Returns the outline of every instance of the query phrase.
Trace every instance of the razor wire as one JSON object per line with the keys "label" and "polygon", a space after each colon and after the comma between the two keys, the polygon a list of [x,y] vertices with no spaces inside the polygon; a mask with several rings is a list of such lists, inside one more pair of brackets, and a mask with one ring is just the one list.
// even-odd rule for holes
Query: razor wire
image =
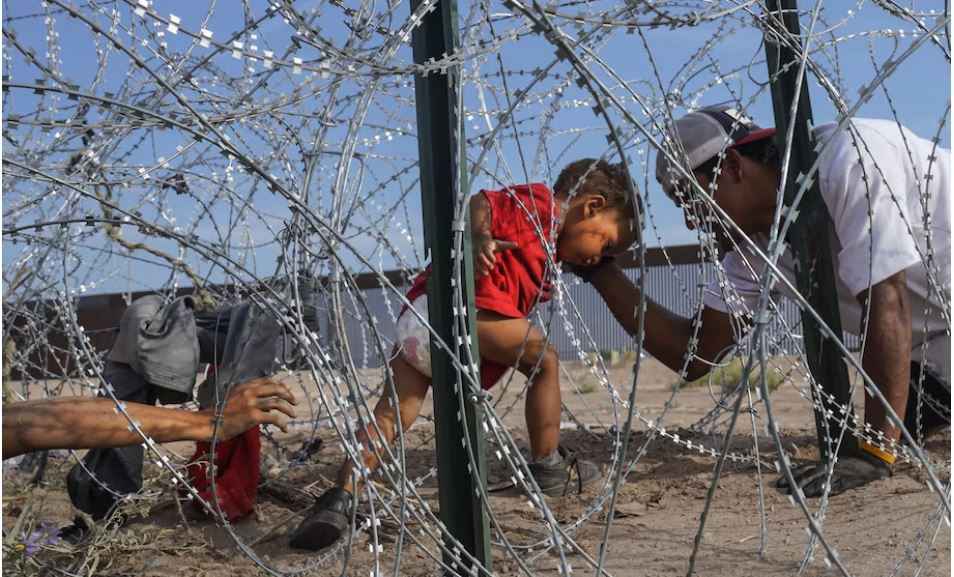
{"label": "razor wire", "polygon": [[[95,394],[108,395],[140,435],[159,480],[122,503],[156,504],[164,496],[196,502],[224,527],[244,555],[270,575],[357,571],[400,576],[410,563],[411,546],[445,574],[485,574],[444,528],[423,488],[436,472],[412,473],[411,449],[433,451],[433,433],[399,434],[393,446],[372,445],[381,463],[375,476],[363,466],[357,431],[373,424],[373,399],[395,393],[388,364],[399,314],[418,314],[404,296],[409,280],[427,264],[421,237],[414,76],[460,72],[469,189],[457,192],[458,223],[464,222],[469,194],[523,182],[553,182],[563,165],[581,156],[625,162],[640,206],[637,285],[647,295],[646,246],[666,243],[674,208],[655,184],[652,158],[665,152],[665,133],[675,117],[707,104],[728,101],[755,118],[765,118],[770,97],[761,44],[763,35],[786,41],[759,1],[543,2],[515,0],[461,4],[461,50],[421,65],[411,59],[410,38],[434,0],[411,11],[400,0],[291,2],[181,3],[141,0],[3,3],[3,335],[5,400]],[[706,263],[697,265],[701,282],[691,285],[670,262],[652,273],[672,276],[700,328],[703,296],[710,281],[723,292],[741,340],[717,365],[741,362],[744,375],[735,387],[707,388],[712,404],[686,432],[666,423],[679,397],[702,394],[674,384],[661,409],[638,403],[644,335],[640,329],[628,345],[637,355],[631,380],[614,380],[575,292],[577,283],[550,254],[555,296],[532,315],[550,338],[562,331],[575,357],[562,359],[561,373],[582,409],[563,404],[564,419],[605,446],[609,459],[605,478],[572,518],[556,515],[529,472],[522,429],[505,423],[530,386],[512,373],[488,393],[472,378],[473,359],[453,359],[466,381],[458,400],[481,405],[490,467],[526,500],[534,531],[513,531],[486,486],[479,496],[490,520],[495,558],[508,563],[514,574],[533,575],[549,555],[561,575],[584,572],[609,575],[610,545],[590,551],[575,539],[580,529],[601,522],[604,542],[610,534],[618,492],[652,447],[667,443],[711,460],[714,468],[696,538],[685,558],[695,560],[725,460],[755,469],[760,556],[771,550],[763,496],[766,470],[790,478],[792,463],[765,378],[772,372],[804,400],[804,412],[832,409],[832,399],[810,375],[801,347],[771,359],[782,336],[802,329],[780,315],[779,274],[764,276],[758,308],[748,311],[718,259],[720,237],[756,256],[749,271],[778,270],[782,242],[761,251],[719,207],[712,192],[700,189],[680,202]],[[154,291],[169,297],[191,290],[205,308],[250,300],[274,316],[295,341],[298,358],[275,376],[295,385],[301,414],[291,425],[303,447],[318,437],[355,463],[365,482],[352,531],[336,547],[298,563],[269,560],[193,487],[184,473],[186,460],[146,436],[103,376],[102,336],[81,324],[77,307],[92,294]],[[917,110],[895,78],[917,65],[950,79],[949,12],[946,5],[859,0],[838,6],[820,2],[806,5],[803,74],[837,122],[851,131],[851,118],[876,100],[899,125],[918,112],[937,147],[949,125],[950,98],[930,110]],[[920,410],[941,404],[925,393],[917,409],[918,431],[905,431],[906,444],[887,442],[850,406],[837,407],[847,434],[873,444],[922,470],[938,504],[907,542],[902,559],[884,558],[884,570],[896,575],[908,562],[921,571],[943,522],[950,523],[950,463],[932,461],[921,448]],[[842,575],[857,575],[839,553],[839,539],[825,532],[829,500],[811,503],[797,490],[791,503],[808,530],[799,573],[813,562],[817,548]],[[921,222],[906,222],[910,235],[919,224],[928,231],[923,259],[932,292],[946,296],[943,318],[950,334],[949,274],[935,258],[935,239],[926,208]],[[266,458],[277,479],[298,479],[310,466],[290,449],[288,439],[265,430]],[[865,389],[885,401],[840,336],[828,333]],[[61,571],[90,576],[89,547]],[[733,432],[748,423],[749,450],[733,450]],[[685,381],[699,341],[695,332],[679,378]],[[382,541],[381,523],[393,523],[400,535],[390,543]],[[581,391],[582,379],[595,379],[599,401]],[[759,438],[772,438],[776,456],[760,455]],[[773,229],[777,241],[795,217],[790,212]],[[931,173],[917,176],[925,208]],[[317,328],[302,318],[308,306],[320,314]],[[854,132],[859,159],[868,145]],[[384,275],[393,268],[406,271],[400,280]],[[582,377],[566,368],[570,361],[584,368]],[[465,302],[458,282],[455,305]],[[695,435],[724,438],[709,444]],[[367,546],[371,558],[353,554]]]}

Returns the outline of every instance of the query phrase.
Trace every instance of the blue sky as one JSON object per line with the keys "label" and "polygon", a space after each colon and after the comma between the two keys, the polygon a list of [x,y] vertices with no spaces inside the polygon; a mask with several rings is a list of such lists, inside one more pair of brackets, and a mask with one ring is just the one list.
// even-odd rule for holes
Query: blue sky
{"label": "blue sky", "polygon": [[[273,274],[279,245],[276,238],[289,216],[286,199],[267,191],[262,182],[232,170],[233,181],[224,181],[226,161],[182,131],[145,129],[126,133],[103,158],[128,184],[116,201],[153,222],[222,246],[250,273],[225,272],[191,250],[181,256],[213,281]],[[663,98],[671,98],[677,116],[687,108],[738,99],[759,124],[773,125],[760,32],[752,26],[752,17],[740,11],[736,17],[687,28],[645,28],[642,35],[615,28],[598,47],[599,56],[651,107],[652,117],[661,118]],[[358,141],[342,197],[346,205],[357,206],[342,232],[347,242],[339,251],[356,273],[366,270],[358,256],[381,268],[422,263],[419,193],[415,186],[417,148],[411,77],[383,77],[387,88],[374,93]],[[608,155],[606,122],[592,113],[592,95],[571,81],[557,94],[571,67],[564,61],[553,66],[553,74],[534,86],[511,118],[520,135],[515,141],[511,125],[500,132],[495,149],[485,157],[470,190],[523,180],[553,182],[561,167],[575,158]],[[300,149],[315,139],[321,124],[304,117],[332,109],[337,123],[323,134],[326,147],[341,148],[360,96],[370,93],[367,77],[345,80],[332,100],[334,78],[294,72],[285,67],[271,76],[270,88],[241,106],[260,107],[300,89],[302,101],[283,105],[277,116],[284,124],[223,122],[221,129],[290,189],[300,189],[303,181]],[[827,0],[813,40],[813,58],[832,76],[849,106],[858,99],[860,86],[868,85],[888,58],[895,59],[911,45],[914,26],[868,3]],[[128,76],[142,92],[120,94],[124,102],[148,104],[165,113],[178,107],[168,94],[154,102],[156,82],[114,50],[104,70],[96,70],[97,49],[106,49],[81,21],[54,13],[48,25],[41,17],[4,21],[23,45],[33,48],[40,62],[49,62],[47,34],[57,32],[62,75],[85,91],[119,93]],[[501,66],[510,92],[528,87],[532,69],[548,66],[554,59],[553,46],[538,36],[528,34],[523,20],[508,17],[502,4],[491,5],[495,33],[520,32],[499,51],[468,60],[465,69],[466,137],[479,137],[497,122],[503,99]],[[942,145],[949,147],[950,66],[940,49],[928,43],[901,64],[884,85],[900,120],[919,134],[932,136],[943,122]],[[74,254],[81,257],[74,284],[89,284],[92,292],[154,288],[187,279],[169,276],[167,266],[149,265],[113,252],[108,240],[87,230]],[[648,245],[695,242],[694,233],[685,229],[681,213],[665,199],[650,173],[655,152],[639,137],[626,144],[630,170],[652,214]],[[210,52],[184,34],[171,34],[154,18],[137,16],[128,5],[119,5],[117,36],[147,58],[147,65],[163,77],[175,77],[151,51],[162,41],[170,52],[202,57]],[[228,40],[246,18],[261,18],[267,5],[253,1],[248,16],[232,5],[191,2],[156,2],[151,9],[164,19],[175,13],[184,31],[212,30],[216,42]],[[212,59],[219,81],[205,72],[197,76],[200,89],[186,91],[189,98],[207,98],[202,111],[226,116],[230,97],[251,86],[264,70],[259,62],[246,72],[249,59],[223,52]],[[21,159],[27,150],[41,151],[45,170],[60,174],[76,145],[79,131],[20,129],[14,133],[21,147],[4,142],[4,158]],[[10,217],[8,207],[29,197],[47,195],[46,185],[5,187],[5,227],[68,213],[98,214],[95,203],[50,194],[39,210]],[[78,103],[57,95],[38,96],[27,90],[11,90],[4,98],[4,119],[46,107],[40,118],[69,119]],[[277,57],[289,48],[292,28],[279,17],[269,17],[260,28],[241,37],[244,52],[271,50]],[[332,215],[331,186],[339,166],[331,150],[322,160],[308,192],[309,205],[318,215]],[[348,35],[342,10],[328,4],[314,18],[322,36],[341,49]],[[31,83],[44,75],[5,40],[4,72],[12,82]],[[176,195],[155,185],[162,177],[201,157],[186,174],[197,198]],[[639,122],[649,124],[649,118],[604,69],[590,65]],[[817,124],[836,118],[834,107],[816,82],[809,82]],[[615,8],[613,3],[592,3],[557,9],[563,14],[597,18]],[[891,118],[888,96],[880,92],[858,111],[861,116]],[[294,54],[308,64],[321,59],[335,67],[333,52],[305,45]],[[465,47],[492,37],[486,23],[478,17],[474,36],[464,36]],[[5,19],[39,12],[33,3],[13,3]],[[359,48],[364,58],[380,57],[380,38],[374,37]],[[411,63],[410,49],[405,44],[385,63],[400,66]],[[23,253],[4,237],[5,267]],[[610,110],[613,123],[627,131],[634,127],[619,110]],[[461,2],[462,23],[485,13]],[[407,3],[396,4],[393,31],[408,15]],[[176,254],[174,241],[149,239],[156,246]],[[74,147],[55,148],[56,133],[73,141]],[[553,17],[569,34],[578,32],[569,20]],[[223,193],[249,203],[243,208],[221,198]],[[133,228],[124,233],[132,241],[144,238]],[[93,110],[90,121],[106,117],[109,111]],[[544,121],[552,105],[560,105],[549,124]],[[479,152],[475,142],[467,151],[472,163]],[[394,211],[385,221],[375,221],[380,211]],[[92,15],[102,25],[110,24],[103,15]],[[491,113],[482,117],[482,97]],[[151,179],[137,177],[142,168]]]}

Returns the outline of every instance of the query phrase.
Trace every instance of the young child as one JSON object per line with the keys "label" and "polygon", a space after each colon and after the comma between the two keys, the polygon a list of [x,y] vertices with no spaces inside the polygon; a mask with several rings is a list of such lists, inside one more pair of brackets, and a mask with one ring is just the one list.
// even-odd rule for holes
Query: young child
{"label": "young child", "polygon": [[[530,381],[524,412],[532,451],[529,469],[544,494],[560,496],[570,487],[583,487],[600,479],[599,467],[592,462],[569,458],[559,444],[561,405],[558,355],[540,330],[527,320],[535,304],[548,300],[554,261],[585,267],[596,265],[602,258],[624,252],[634,241],[635,216],[623,166],[585,158],[571,163],[559,174],[554,193],[540,182],[493,191],[482,191],[471,199],[470,205],[475,275],[475,298],[482,388],[491,388],[510,366],[516,366]],[[405,308],[398,320],[398,349],[390,364],[399,407],[392,406],[390,394],[384,393],[374,409],[377,430],[373,424],[360,432],[364,464],[372,471],[379,465],[374,445],[393,442],[398,421],[406,431],[416,419],[431,383],[429,334],[425,326]],[[316,551],[333,544],[348,526],[352,497],[355,493],[352,462],[347,458],[338,472],[337,485],[324,493],[291,537],[290,546]],[[417,277],[406,298],[423,318],[427,318],[426,282],[429,270]],[[570,482],[575,469],[576,479]]]}

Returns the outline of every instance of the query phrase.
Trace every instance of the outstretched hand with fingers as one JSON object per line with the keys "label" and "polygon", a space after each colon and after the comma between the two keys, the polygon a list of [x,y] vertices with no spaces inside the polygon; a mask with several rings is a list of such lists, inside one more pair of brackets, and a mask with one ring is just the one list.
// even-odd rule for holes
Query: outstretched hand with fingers
{"label": "outstretched hand with fingers", "polygon": [[[232,438],[259,424],[273,424],[286,433],[288,419],[296,416],[293,405],[298,403],[286,385],[267,378],[259,378],[236,386],[227,398],[222,414],[222,422],[219,429],[220,439],[225,440]],[[213,410],[209,409],[210,414],[214,414]]]}
{"label": "outstretched hand with fingers", "polygon": [[507,250],[519,248],[517,243],[510,241],[495,239],[488,235],[475,235],[473,239],[473,259],[475,272],[477,277],[483,276],[490,273],[494,267],[496,262],[496,253]]}
{"label": "outstretched hand with fingers", "polygon": [[[141,442],[140,431],[158,442],[169,442],[185,440],[208,441],[215,434],[219,440],[228,440],[259,424],[272,423],[287,432],[288,418],[294,418],[296,399],[285,385],[266,378],[260,378],[237,385],[226,400],[219,428],[215,428],[216,409],[212,408],[196,412],[184,409],[160,407],[132,402],[125,404],[125,411],[118,411],[116,403],[110,398],[64,397],[5,404],[3,411],[3,458],[10,458],[31,451],[47,449],[81,449],[118,447]],[[130,427],[130,420],[139,423],[139,429]]]}

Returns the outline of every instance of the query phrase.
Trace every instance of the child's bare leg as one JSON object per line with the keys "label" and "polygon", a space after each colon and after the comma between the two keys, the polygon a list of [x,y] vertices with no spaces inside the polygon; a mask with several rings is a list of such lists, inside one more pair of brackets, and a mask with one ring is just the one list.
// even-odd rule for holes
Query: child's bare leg
{"label": "child's bare leg", "polygon": [[543,334],[525,319],[508,318],[486,311],[478,311],[477,325],[481,358],[516,367],[531,380],[524,409],[531,448],[530,472],[540,491],[549,496],[559,496],[582,491],[602,478],[599,467],[593,462],[577,458],[567,459],[568,453],[559,448],[561,405],[559,379],[559,360],[555,349],[548,344]]}
{"label": "child's bare leg", "polygon": [[[397,417],[400,410],[400,421],[405,432],[413,424],[419,414],[432,380],[423,374],[398,355],[391,361],[390,366],[398,400],[398,410],[392,405],[392,397],[388,390],[383,394],[376,405],[373,412],[377,428],[372,423],[357,433],[358,440],[364,448],[362,452],[364,465],[373,472],[379,464],[378,454],[371,444],[373,440],[378,452],[383,450],[382,445],[390,446],[396,435]],[[360,487],[355,487],[353,473],[354,465],[351,459],[345,459],[337,475],[337,485],[352,494]]]}
{"label": "child's bare leg", "polygon": [[543,459],[558,449],[560,434],[561,399],[559,381],[559,360],[555,349],[547,344],[544,335],[525,318],[510,318],[488,311],[478,311],[477,328],[481,357],[506,365],[516,365],[531,381],[525,405],[525,415],[533,459]]}
{"label": "child's bare leg", "polygon": [[530,357],[536,356],[540,358],[539,364],[521,364],[519,370],[531,380],[525,404],[525,418],[530,439],[532,458],[540,459],[553,453],[558,447],[560,438],[561,398],[559,379],[559,360],[556,352],[540,338],[535,345],[527,347],[535,349],[529,353]]}
{"label": "child's bare leg", "polygon": [[[407,430],[417,417],[430,384],[430,379],[415,369],[398,355],[390,364],[398,406],[394,407],[388,390],[374,408],[374,417],[380,430],[380,435],[372,424],[357,434],[362,446],[362,458],[365,466],[372,471],[378,466],[378,459],[370,443],[373,438],[380,451],[382,443],[390,444],[394,439],[399,414],[403,430]],[[346,459],[339,470],[336,486],[325,491],[291,535],[289,541],[291,547],[313,551],[319,551],[335,543],[349,527],[354,493],[361,486],[355,484],[352,474],[353,466],[350,459]]]}

